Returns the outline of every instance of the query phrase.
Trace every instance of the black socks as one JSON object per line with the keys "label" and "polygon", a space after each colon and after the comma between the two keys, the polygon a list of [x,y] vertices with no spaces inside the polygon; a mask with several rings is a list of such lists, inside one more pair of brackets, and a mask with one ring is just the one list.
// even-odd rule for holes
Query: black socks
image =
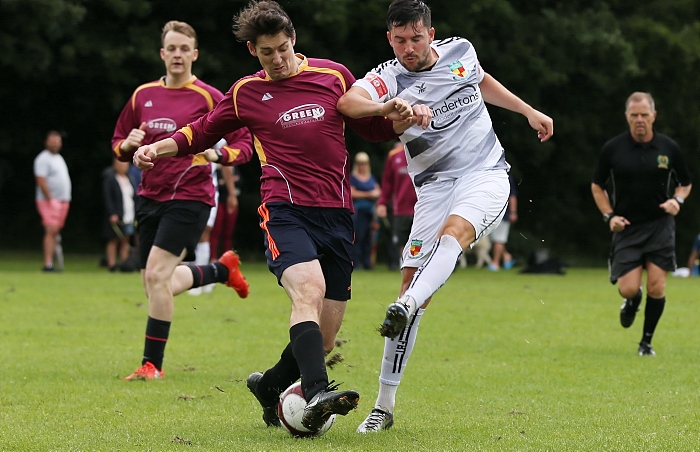
{"label": "black socks", "polygon": [[196,288],[213,283],[222,282],[226,282],[229,275],[228,269],[222,264],[218,262],[214,262],[206,265],[199,265],[192,263],[183,263],[192,271],[193,277],[193,284],[191,288]]}
{"label": "black socks", "polygon": [[148,318],[145,339],[144,356],[141,364],[145,364],[147,361],[152,363],[158,370],[162,370],[162,366],[164,355],[164,350],[168,339],[171,322],[154,319],[149,316]]}

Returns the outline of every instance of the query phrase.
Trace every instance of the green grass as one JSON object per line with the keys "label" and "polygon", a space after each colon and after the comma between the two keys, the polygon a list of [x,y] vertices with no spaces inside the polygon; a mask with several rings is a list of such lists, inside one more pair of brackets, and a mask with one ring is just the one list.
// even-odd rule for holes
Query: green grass
{"label": "green grass", "polygon": [[164,381],[126,382],[120,380],[140,364],[147,309],[138,274],[111,274],[97,267],[97,256],[67,256],[67,270],[61,274],[41,274],[39,256],[2,255],[0,263],[0,450],[172,450],[289,451],[300,450],[415,451],[509,450],[524,451],[700,451],[698,352],[700,345],[697,302],[700,279],[669,279],[666,309],[655,339],[656,359],[636,356],[643,316],[627,331],[618,326],[619,297],[603,269],[569,269],[566,275],[521,275],[514,271],[494,273],[471,268],[457,271],[435,297],[423,319],[418,341],[397,397],[394,429],[374,435],[357,435],[355,429],[374,404],[383,341],[375,331],[399,284],[399,274],[382,270],[354,274],[353,293],[339,337],[348,341],[339,350],[346,360],[330,371],[330,377],[362,393],[359,409],[341,418],[324,437],[297,441],[281,430],[265,428],[257,403],[244,386],[248,373],[272,366],[287,341],[290,303],[263,264],[243,265],[252,290],[249,299],[241,300],[224,285],[198,298],[183,294],[176,298],[176,313],[166,354]]}

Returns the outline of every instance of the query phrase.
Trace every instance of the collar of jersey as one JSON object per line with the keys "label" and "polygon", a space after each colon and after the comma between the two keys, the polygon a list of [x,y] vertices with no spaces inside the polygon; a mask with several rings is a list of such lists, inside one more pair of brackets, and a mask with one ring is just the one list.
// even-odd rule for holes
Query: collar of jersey
{"label": "collar of jersey", "polygon": [[159,80],[161,86],[166,88],[169,89],[180,89],[192,84],[197,78],[194,74],[189,80],[182,85],[178,87],[171,87],[166,85],[165,82],[165,76],[162,76]]}

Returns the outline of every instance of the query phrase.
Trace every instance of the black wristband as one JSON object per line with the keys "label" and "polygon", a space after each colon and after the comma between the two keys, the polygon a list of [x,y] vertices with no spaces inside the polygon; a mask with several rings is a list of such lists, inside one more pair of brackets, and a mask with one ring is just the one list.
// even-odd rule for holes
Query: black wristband
{"label": "black wristband", "polygon": [[215,151],[218,158],[217,159],[215,163],[220,163],[223,158],[223,154],[220,148],[215,148]]}
{"label": "black wristband", "polygon": [[611,218],[614,216],[614,212],[610,212],[603,215],[603,220],[606,224],[610,222]]}

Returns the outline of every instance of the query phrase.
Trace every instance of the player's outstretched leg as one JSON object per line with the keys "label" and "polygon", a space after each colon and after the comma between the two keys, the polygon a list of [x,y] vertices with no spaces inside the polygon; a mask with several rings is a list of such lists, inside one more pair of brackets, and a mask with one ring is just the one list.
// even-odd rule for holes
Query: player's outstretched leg
{"label": "player's outstretched leg", "polygon": [[416,311],[416,302],[411,296],[403,295],[388,307],[386,313],[385,318],[379,329],[381,336],[393,339],[397,337],[406,326],[411,313]]}
{"label": "player's outstretched leg", "polygon": [[263,415],[262,417],[267,426],[281,427],[281,423],[277,411],[277,403],[270,404],[261,398],[256,391],[259,383],[263,376],[262,372],[253,372],[247,379],[247,386],[250,391],[256,398],[262,407],[263,411]]}
{"label": "player's outstretched leg", "polygon": [[325,389],[320,391],[310,399],[304,410],[303,416],[301,421],[303,426],[311,431],[318,431],[332,414],[345,415],[357,407],[359,400],[359,393],[353,390],[337,391],[339,385],[333,385],[332,380]]}
{"label": "player's outstretched leg", "polygon": [[625,299],[620,309],[620,321],[621,325],[625,328],[629,328],[633,323],[635,319],[637,313],[642,299],[642,287],[640,287],[639,291],[633,298]]}

